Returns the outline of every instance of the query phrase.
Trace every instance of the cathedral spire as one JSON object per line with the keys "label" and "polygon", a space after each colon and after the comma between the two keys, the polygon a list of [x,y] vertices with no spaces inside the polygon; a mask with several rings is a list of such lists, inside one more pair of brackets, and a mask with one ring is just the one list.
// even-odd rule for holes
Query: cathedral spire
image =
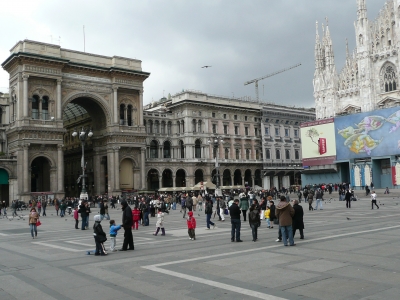
{"label": "cathedral spire", "polygon": [[334,58],[333,47],[328,24],[328,19],[326,16],[326,28],[324,38],[324,45],[323,45],[325,49],[325,65],[330,68],[333,69],[334,67]]}
{"label": "cathedral spire", "polygon": [[367,19],[367,13],[366,0],[357,0],[357,4],[358,8],[357,10],[358,20]]}
{"label": "cathedral spire", "polygon": [[346,37],[346,59],[348,60],[350,56],[349,57],[349,53],[348,40]]}

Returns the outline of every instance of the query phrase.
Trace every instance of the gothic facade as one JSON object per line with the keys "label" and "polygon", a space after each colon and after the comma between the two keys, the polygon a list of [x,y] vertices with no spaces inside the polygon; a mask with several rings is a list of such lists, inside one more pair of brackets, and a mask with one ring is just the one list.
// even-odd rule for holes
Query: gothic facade
{"label": "gothic facade", "polygon": [[337,72],[334,59],[333,43],[331,38],[327,19],[326,26],[322,25],[322,38],[320,38],[318,23],[316,25],[315,61],[315,70],[313,83],[316,114],[317,119],[333,117],[340,115],[369,111],[385,107],[397,106],[400,102],[399,78],[400,12],[400,0],[390,0],[385,3],[377,18],[373,21],[368,20],[367,13],[366,0],[357,0],[357,19],[354,24],[355,28],[356,44],[354,51],[350,52],[346,42],[346,60],[345,65],[341,71]]}

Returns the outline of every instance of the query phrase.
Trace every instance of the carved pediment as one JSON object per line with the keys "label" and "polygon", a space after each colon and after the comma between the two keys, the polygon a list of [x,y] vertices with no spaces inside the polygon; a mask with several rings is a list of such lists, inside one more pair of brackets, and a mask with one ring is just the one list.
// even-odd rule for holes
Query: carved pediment
{"label": "carved pediment", "polygon": [[391,97],[385,97],[385,98],[378,102],[377,105],[380,108],[388,108],[398,106],[400,106],[400,99],[398,99]]}
{"label": "carved pediment", "polygon": [[357,113],[361,112],[361,107],[359,106],[354,105],[350,104],[345,107],[344,107],[340,113],[341,114],[350,114]]}

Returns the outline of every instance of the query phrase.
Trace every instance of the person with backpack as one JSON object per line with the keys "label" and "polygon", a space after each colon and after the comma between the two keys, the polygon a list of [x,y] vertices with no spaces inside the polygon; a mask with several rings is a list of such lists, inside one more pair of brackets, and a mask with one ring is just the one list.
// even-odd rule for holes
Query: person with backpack
{"label": "person with backpack", "polygon": [[316,207],[313,209],[318,210],[318,206],[320,206],[320,210],[323,210],[322,205],[323,196],[323,192],[322,192],[321,188],[318,188],[316,192]]}
{"label": "person with backpack", "polygon": [[250,206],[249,217],[249,224],[252,230],[252,234],[253,240],[251,241],[255,242],[258,240],[257,235],[258,231],[258,227],[259,227],[261,222],[259,214],[259,212],[256,208],[256,206],[257,205],[253,204]]}

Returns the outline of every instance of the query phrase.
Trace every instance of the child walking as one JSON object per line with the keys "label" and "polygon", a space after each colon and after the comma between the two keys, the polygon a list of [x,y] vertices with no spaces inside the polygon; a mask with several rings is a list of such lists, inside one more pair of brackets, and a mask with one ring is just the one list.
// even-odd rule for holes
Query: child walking
{"label": "child walking", "polygon": [[191,211],[189,211],[188,214],[187,224],[188,228],[189,239],[192,240],[196,240],[195,236],[196,220],[193,216],[193,212]]}
{"label": "child walking", "polygon": [[141,211],[139,210],[137,206],[136,205],[132,211],[132,221],[133,219],[132,229],[137,230],[138,230],[138,226],[141,214]]}
{"label": "child walking", "polygon": [[271,228],[270,217],[270,207],[267,206],[264,214],[268,228]]}
{"label": "child walking", "polygon": [[160,235],[165,236],[164,221],[164,214],[161,209],[162,208],[158,208],[157,220],[156,227],[156,232],[152,234],[156,237],[161,227],[162,234]]}
{"label": "child walking", "polygon": [[118,251],[114,248],[116,248],[116,238],[118,230],[122,229],[121,228],[121,225],[117,225],[115,224],[115,220],[110,220],[110,232],[109,230],[110,238],[110,250],[111,252],[115,252]]}
{"label": "child walking", "polygon": [[99,256],[99,255],[103,256],[107,255],[107,254],[104,247],[104,242],[107,240],[106,235],[102,228],[101,224],[101,216],[99,215],[95,215],[94,218],[93,233],[96,245],[95,256]]}
{"label": "child walking", "polygon": [[78,207],[75,207],[74,210],[75,228],[76,229],[80,229],[78,228],[79,216],[78,211]]}

